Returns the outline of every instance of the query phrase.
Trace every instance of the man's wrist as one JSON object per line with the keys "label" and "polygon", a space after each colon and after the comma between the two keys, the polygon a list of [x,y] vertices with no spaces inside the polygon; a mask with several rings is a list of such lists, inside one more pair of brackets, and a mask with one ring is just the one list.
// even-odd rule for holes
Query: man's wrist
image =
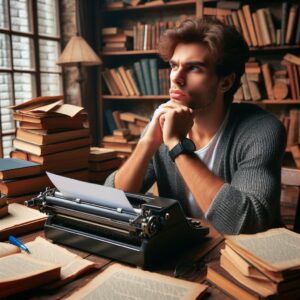
{"label": "man's wrist", "polygon": [[160,144],[154,142],[154,141],[143,137],[143,138],[140,139],[138,143],[141,146],[145,149],[147,149],[150,153],[154,154],[157,150],[159,148]]}
{"label": "man's wrist", "polygon": [[169,150],[173,149],[180,141],[180,139],[178,138],[173,138],[169,140],[165,143],[165,144]]}

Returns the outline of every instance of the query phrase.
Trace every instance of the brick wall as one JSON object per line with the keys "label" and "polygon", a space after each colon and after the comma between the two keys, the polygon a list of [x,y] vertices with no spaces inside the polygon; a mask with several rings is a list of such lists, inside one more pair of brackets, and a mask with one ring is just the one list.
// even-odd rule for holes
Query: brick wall
{"label": "brick wall", "polygon": [[[63,49],[69,40],[72,36],[76,35],[77,30],[76,23],[76,5],[75,0],[61,0],[62,12],[62,27],[63,45]],[[80,100],[80,91],[78,83],[76,81],[78,74],[76,67],[69,67],[64,69],[64,87],[65,101],[77,105],[81,105]]]}

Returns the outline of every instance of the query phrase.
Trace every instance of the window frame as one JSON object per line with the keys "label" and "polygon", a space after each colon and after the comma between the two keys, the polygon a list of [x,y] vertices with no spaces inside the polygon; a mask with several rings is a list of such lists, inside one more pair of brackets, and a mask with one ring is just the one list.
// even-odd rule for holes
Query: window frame
{"label": "window frame", "polygon": [[[11,68],[0,68],[0,73],[10,74],[11,81],[12,105],[15,105],[16,101],[15,90],[15,82],[14,73],[26,73],[34,76],[35,84],[33,92],[36,96],[41,95],[41,74],[56,74],[60,75],[62,90],[63,88],[63,71],[61,67],[58,71],[41,71],[40,61],[39,40],[41,39],[58,42],[61,51],[63,46],[62,27],[62,1],[56,0],[57,8],[58,9],[57,16],[58,36],[56,37],[46,35],[38,33],[38,5],[36,0],[28,0],[29,15],[30,21],[32,25],[32,32],[23,32],[12,30],[10,0],[7,0],[8,25],[8,29],[0,28],[0,34],[5,34],[9,36],[9,45],[10,49],[9,51],[11,62]],[[12,36],[18,36],[32,38],[33,46],[33,62],[35,67],[34,70],[17,70],[14,68],[13,55],[13,45]],[[2,125],[2,115],[0,109],[0,157],[4,157],[3,137],[8,136],[14,136],[16,132],[16,121],[14,121],[14,129],[3,132]]]}

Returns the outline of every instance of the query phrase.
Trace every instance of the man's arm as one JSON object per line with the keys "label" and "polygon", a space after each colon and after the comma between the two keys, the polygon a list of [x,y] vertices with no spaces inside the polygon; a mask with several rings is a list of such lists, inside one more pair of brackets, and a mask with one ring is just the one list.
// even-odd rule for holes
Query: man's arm
{"label": "man's arm", "polygon": [[257,123],[253,126],[245,131],[243,140],[239,146],[240,151],[237,155],[241,159],[238,163],[238,167],[232,178],[231,183],[226,183],[220,178],[214,175],[198,158],[184,154],[177,157],[175,161],[177,167],[184,180],[199,206],[205,213],[206,217],[217,230],[223,233],[229,234],[252,233],[265,230],[271,227],[279,216],[280,176],[282,156],[284,152],[286,135],[283,126],[276,120],[267,119]]}
{"label": "man's arm", "polygon": [[[141,192],[142,187],[145,175],[151,159],[154,154],[162,143],[162,133],[161,126],[159,122],[160,116],[167,112],[162,104],[155,112],[151,121],[147,128],[146,132],[141,138],[131,156],[117,172],[114,176],[114,187],[122,190],[128,192]],[[108,181],[112,181],[110,177]]]}

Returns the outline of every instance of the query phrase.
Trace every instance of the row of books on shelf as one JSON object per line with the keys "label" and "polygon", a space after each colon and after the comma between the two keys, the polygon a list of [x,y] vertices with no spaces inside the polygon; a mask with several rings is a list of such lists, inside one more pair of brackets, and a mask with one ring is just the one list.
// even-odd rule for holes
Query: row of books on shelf
{"label": "row of books on shelf", "polygon": [[216,8],[209,8],[211,7],[204,8],[204,15],[210,15],[215,16],[223,22],[236,27],[243,35],[245,40],[250,47],[260,47],[274,45],[285,45],[300,44],[300,16],[298,8],[296,5],[291,5],[287,2],[283,2],[281,12],[280,21],[275,19],[271,12],[270,8],[260,8],[256,10],[248,4],[242,6],[240,1],[220,1],[220,4],[218,1]]}
{"label": "row of books on shelf", "polygon": [[300,72],[300,57],[292,54],[286,54],[283,58],[282,62],[280,66],[275,66],[274,70],[270,64],[261,64],[254,58],[250,58],[249,62],[246,63],[245,72],[241,79],[241,86],[234,96],[235,101],[240,101],[244,100],[249,101],[257,101],[263,98],[267,99],[282,100],[289,98],[295,100],[300,98],[300,84],[299,80]]}
{"label": "row of books on shelf", "polygon": [[159,21],[154,24],[150,24],[139,22],[132,26],[132,30],[124,30],[120,28],[115,27],[103,28],[101,32],[102,32],[102,36],[103,44],[102,50],[105,54],[105,52],[115,51],[136,50],[156,50],[160,39],[163,34],[167,29],[176,27],[182,21],[189,17],[185,15],[181,15],[177,21]]}
{"label": "row of books on shelf", "polygon": [[[245,73],[241,79],[241,85],[234,97],[235,101],[249,100],[257,101],[263,99],[273,99],[277,100],[292,99],[300,99],[300,57],[289,53],[284,56],[280,66],[273,66],[269,64],[260,64],[253,56],[246,64]],[[133,63],[133,67],[127,69],[123,66],[116,68],[106,69],[102,74],[108,90],[111,95],[118,96],[164,95],[168,95],[170,86],[169,75],[170,70],[168,68],[158,69],[158,61],[156,58],[150,59],[145,58]]]}
{"label": "row of books on shelf", "polygon": [[169,74],[170,70],[168,68],[158,69],[158,61],[156,58],[150,59],[146,58],[140,60],[133,63],[132,68],[125,69],[125,67],[121,66],[117,68],[107,69],[102,72],[102,75],[105,83],[110,94],[116,96],[122,95],[123,96],[157,95],[163,95],[168,94],[169,90]]}
{"label": "row of books on shelf", "polygon": [[226,236],[225,242],[226,246],[221,251],[220,261],[212,263],[208,266],[207,279],[229,294],[238,299],[299,299],[299,291],[300,275],[299,252],[294,250],[299,247],[300,239],[300,235],[284,228],[279,228],[256,234],[230,236]]}
{"label": "row of books on shelf", "polygon": [[[204,7],[203,11],[204,15],[215,17],[227,24],[236,27],[238,31],[242,33],[247,44],[251,47],[261,47],[275,45],[300,45],[300,9],[295,5],[291,5],[287,2],[283,2],[282,5],[280,21],[275,19],[271,12],[270,8],[260,8],[255,11],[248,4],[242,6],[240,1],[221,1],[217,3],[217,7]],[[104,45],[103,51],[142,50],[147,50],[156,49],[160,38],[166,29],[178,26],[184,19],[193,18],[193,16],[181,15],[177,21],[158,21],[154,24],[138,22],[132,26],[131,34],[126,34],[125,30],[115,28],[109,31],[109,27],[102,30]],[[278,24],[281,26],[276,26]]]}

